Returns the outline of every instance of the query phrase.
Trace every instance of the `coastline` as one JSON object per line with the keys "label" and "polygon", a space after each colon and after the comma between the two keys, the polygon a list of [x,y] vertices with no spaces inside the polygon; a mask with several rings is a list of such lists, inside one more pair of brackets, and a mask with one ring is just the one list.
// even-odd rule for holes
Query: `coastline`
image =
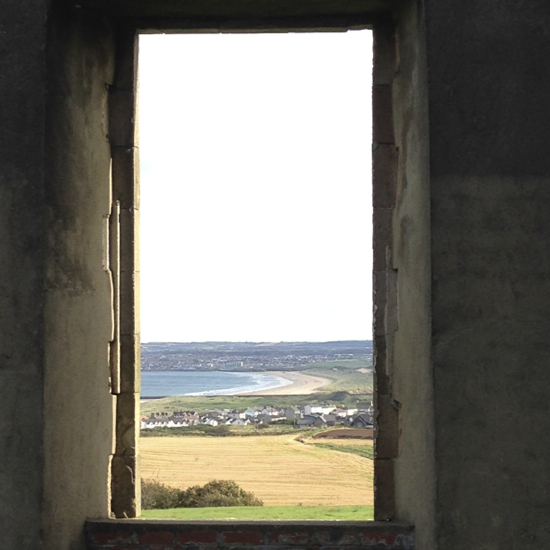
{"label": "coastline", "polygon": [[221,390],[216,391],[216,393],[208,393],[204,392],[179,395],[163,395],[159,387],[159,393],[152,395],[150,394],[140,398],[141,403],[152,401],[169,397],[189,397],[250,396],[278,396],[308,395],[313,393],[331,383],[330,379],[324,378],[316,375],[306,374],[300,371],[296,372],[280,371],[265,371],[256,375],[262,377],[277,379],[282,383],[276,386],[256,389],[239,388],[228,388],[226,393]]}
{"label": "coastline", "polygon": [[306,374],[299,372],[275,371],[269,371],[269,374],[289,380],[291,384],[268,389],[236,393],[231,395],[242,396],[265,396],[288,395],[308,395],[331,383],[331,380],[317,376]]}

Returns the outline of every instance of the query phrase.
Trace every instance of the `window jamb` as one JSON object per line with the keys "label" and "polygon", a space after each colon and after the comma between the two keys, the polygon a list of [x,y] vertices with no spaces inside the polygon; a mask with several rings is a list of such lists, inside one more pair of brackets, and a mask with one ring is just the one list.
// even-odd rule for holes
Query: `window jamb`
{"label": "window jamb", "polygon": [[373,85],[373,309],[375,428],[375,520],[391,520],[395,515],[395,495],[393,463],[398,454],[399,412],[391,396],[390,371],[396,284],[391,258],[393,212],[396,200],[397,154],[393,129],[391,88],[395,69],[395,34],[393,22],[385,17],[367,15],[348,17],[331,16],[260,21],[240,20],[208,21],[198,18],[148,22],[143,20],[129,22],[119,28],[117,43],[115,81],[110,90],[109,133],[112,155],[113,222],[111,226],[111,250],[117,250],[116,265],[113,311],[115,323],[115,338],[111,347],[111,376],[121,382],[111,390],[116,396],[115,454],[111,466],[111,509],[116,518],[140,516],[139,415],[140,348],[139,325],[139,156],[137,106],[138,73],[137,60],[139,32],[251,32],[342,31],[361,28],[372,28],[374,37]]}

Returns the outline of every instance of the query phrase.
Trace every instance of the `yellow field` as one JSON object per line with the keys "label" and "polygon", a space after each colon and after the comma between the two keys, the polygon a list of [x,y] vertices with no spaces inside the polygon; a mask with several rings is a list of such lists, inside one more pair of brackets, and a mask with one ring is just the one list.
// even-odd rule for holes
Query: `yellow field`
{"label": "yellow field", "polygon": [[146,479],[155,479],[168,485],[182,488],[205,483],[214,479],[227,479],[235,481],[246,490],[251,491],[268,506],[283,505],[325,506],[336,505],[373,505],[373,462],[352,454],[317,448],[297,442],[294,435],[277,436],[221,437],[149,437],[141,439],[142,477]]}

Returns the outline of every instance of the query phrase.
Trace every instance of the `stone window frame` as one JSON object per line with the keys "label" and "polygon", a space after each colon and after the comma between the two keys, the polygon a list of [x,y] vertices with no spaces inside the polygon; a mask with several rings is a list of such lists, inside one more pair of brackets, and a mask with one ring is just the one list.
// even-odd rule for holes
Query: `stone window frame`
{"label": "stone window frame", "polygon": [[371,29],[374,38],[372,107],[373,111],[372,179],[373,191],[373,315],[375,430],[374,487],[375,493],[375,521],[386,521],[395,518],[394,460],[399,453],[399,406],[392,398],[389,373],[392,369],[392,340],[396,329],[397,285],[396,272],[392,267],[393,219],[396,202],[398,151],[395,143],[392,107],[392,83],[396,67],[395,44],[395,26],[390,14],[377,13],[369,15],[249,19],[204,19],[200,17],[126,20],[119,26],[117,35],[114,82],[109,91],[109,136],[112,160],[112,210],[110,220],[110,261],[113,283],[114,338],[110,352],[112,391],[116,398],[115,447],[111,472],[111,511],[116,518],[137,517],[140,513],[139,406],[140,374],[139,299],[139,134],[137,110],[138,100],[138,35],[148,33],[215,33],[302,32],[344,31],[355,29]]}

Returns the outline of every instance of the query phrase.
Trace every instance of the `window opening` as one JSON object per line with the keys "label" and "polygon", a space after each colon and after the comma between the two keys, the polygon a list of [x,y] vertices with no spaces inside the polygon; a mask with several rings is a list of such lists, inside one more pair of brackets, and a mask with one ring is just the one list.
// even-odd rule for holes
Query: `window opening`
{"label": "window opening", "polygon": [[[371,257],[372,217],[370,173],[372,40],[370,30],[342,33],[235,35],[141,35],[140,42],[141,254],[142,396],[144,400],[182,393],[219,394],[215,397],[171,398],[142,402],[142,478],[182,488],[215,479],[232,479],[268,504],[305,505],[372,504],[372,440],[315,439],[316,431],[327,431],[333,422],[356,423],[365,436],[372,419]],[[287,396],[271,395],[268,399],[219,397],[248,390],[285,384]],[[326,394],[311,400],[297,393],[300,384]],[[272,434],[235,438],[227,434],[241,430]],[[156,439],[150,426],[166,424],[162,434],[179,434]],[[348,519],[369,519],[347,509]],[[214,437],[180,435],[191,430]],[[279,420],[273,409],[281,409],[287,420]],[[317,430],[305,425],[314,417]]]}

